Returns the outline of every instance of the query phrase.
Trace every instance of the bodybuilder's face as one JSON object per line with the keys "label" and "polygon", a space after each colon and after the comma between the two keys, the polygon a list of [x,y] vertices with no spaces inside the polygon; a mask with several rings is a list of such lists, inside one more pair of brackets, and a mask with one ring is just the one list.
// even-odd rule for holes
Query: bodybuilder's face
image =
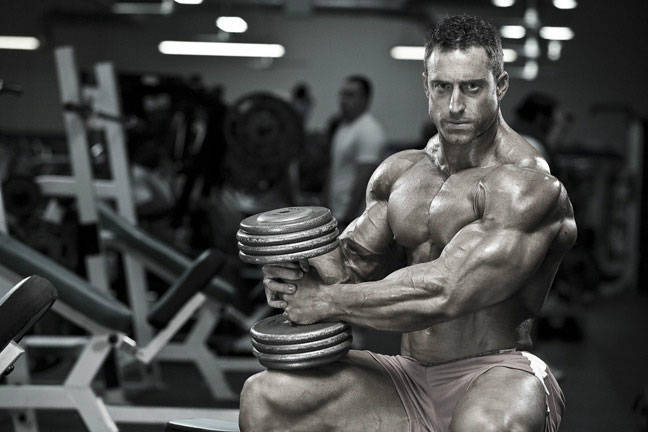
{"label": "bodybuilder's face", "polygon": [[471,47],[464,50],[454,50],[444,51],[438,48],[434,49],[427,61],[426,91],[429,116],[436,126],[444,141],[451,144],[465,145],[470,143],[489,129],[497,119],[499,108],[499,102],[505,93],[508,83],[508,76],[504,72],[497,82],[489,66],[489,61],[486,51],[480,47]]}

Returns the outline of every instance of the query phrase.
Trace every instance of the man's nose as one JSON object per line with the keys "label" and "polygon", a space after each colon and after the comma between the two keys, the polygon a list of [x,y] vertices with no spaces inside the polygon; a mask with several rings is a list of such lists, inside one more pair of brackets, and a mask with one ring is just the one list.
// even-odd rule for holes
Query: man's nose
{"label": "man's nose", "polygon": [[449,105],[449,110],[451,115],[458,115],[464,112],[465,106],[463,96],[459,88],[455,87],[452,92]]}

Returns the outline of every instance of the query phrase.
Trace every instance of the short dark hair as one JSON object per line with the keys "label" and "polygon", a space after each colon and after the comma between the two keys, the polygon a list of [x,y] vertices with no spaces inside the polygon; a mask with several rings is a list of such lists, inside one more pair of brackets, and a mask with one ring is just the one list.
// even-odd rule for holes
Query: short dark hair
{"label": "short dark hair", "polygon": [[366,76],[362,75],[351,75],[346,78],[346,80],[358,83],[362,89],[367,101],[369,101],[372,95],[372,85],[370,80]]}
{"label": "short dark hair", "polygon": [[433,28],[425,45],[424,66],[425,73],[427,74],[427,61],[435,47],[439,47],[442,50],[467,49],[471,47],[480,47],[484,48],[489,58],[491,69],[496,79],[503,71],[503,55],[501,39],[497,30],[489,23],[479,17],[466,15],[449,16],[444,19],[437,25]]}

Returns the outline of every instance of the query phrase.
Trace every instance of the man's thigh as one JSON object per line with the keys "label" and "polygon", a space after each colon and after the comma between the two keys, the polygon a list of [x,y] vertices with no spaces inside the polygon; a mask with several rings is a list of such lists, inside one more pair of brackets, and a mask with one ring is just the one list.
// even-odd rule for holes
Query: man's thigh
{"label": "man's thigh", "polygon": [[283,430],[308,431],[328,430],[351,431],[386,431],[395,432],[408,430],[408,419],[400,399],[391,379],[384,369],[367,352],[351,350],[344,359],[333,364],[302,371],[270,371],[260,374],[261,387],[259,392],[266,392],[268,406],[273,409],[269,421],[277,426],[283,425]]}
{"label": "man's thigh", "polygon": [[520,370],[503,367],[494,367],[477,378],[473,383],[471,387],[459,401],[453,413],[453,417],[450,428],[451,432],[482,432],[486,431],[543,432],[546,414],[546,394],[543,386],[539,379],[532,374]]}

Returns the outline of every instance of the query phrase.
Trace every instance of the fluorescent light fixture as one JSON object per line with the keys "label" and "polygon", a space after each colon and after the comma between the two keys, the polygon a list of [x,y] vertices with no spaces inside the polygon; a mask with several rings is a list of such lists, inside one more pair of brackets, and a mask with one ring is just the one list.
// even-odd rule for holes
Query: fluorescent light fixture
{"label": "fluorescent light fixture", "polygon": [[524,55],[528,58],[538,58],[540,55],[540,47],[538,41],[535,37],[530,37],[525,40],[524,49]]}
{"label": "fluorescent light fixture", "polygon": [[159,51],[164,54],[175,55],[219,56],[236,57],[265,57],[276,58],[281,57],[285,54],[285,50],[283,46],[278,44],[229,43],[225,42],[207,42],[185,41],[162,41],[158,46]]}
{"label": "fluorescent light fixture", "polygon": [[574,33],[572,29],[568,27],[551,27],[548,26],[540,28],[539,34],[541,38],[551,40],[569,40],[574,37]]}
{"label": "fluorescent light fixture", "polygon": [[517,53],[514,49],[506,48],[504,49],[503,50],[503,61],[509,63],[514,62],[516,61],[518,57]]}
{"label": "fluorescent light fixture", "polygon": [[523,19],[526,27],[535,29],[535,28],[539,27],[540,23],[539,13],[538,13],[537,9],[533,7],[528,7],[525,11]]}
{"label": "fluorescent light fixture", "polygon": [[397,60],[417,60],[422,61],[424,57],[425,49],[423,46],[395,46],[391,48],[390,53],[391,57]]}
{"label": "fluorescent light fixture", "polygon": [[509,7],[514,5],[515,4],[515,0],[492,0],[493,5],[497,6],[498,7]]}
{"label": "fluorescent light fixture", "polygon": [[197,5],[202,3],[204,1],[202,0],[175,0],[176,3],[186,5]]}
{"label": "fluorescent light fixture", "polygon": [[505,38],[514,39],[519,39],[523,38],[526,34],[526,30],[523,26],[517,25],[505,25],[500,28],[501,37]]}
{"label": "fluorescent light fixture", "polygon": [[141,14],[162,15],[169,15],[173,10],[173,1],[164,0],[160,3],[146,3],[124,2],[120,2],[112,4],[112,12],[118,14],[132,14],[137,15]]}
{"label": "fluorescent light fixture", "polygon": [[216,26],[224,32],[231,33],[243,33],[247,30],[248,26],[246,22],[243,18],[236,16],[220,16],[216,21]]}
{"label": "fluorescent light fixture", "polygon": [[547,49],[547,56],[550,60],[555,61],[559,59],[561,55],[562,45],[563,44],[559,41],[555,40],[552,40],[548,42]]}
{"label": "fluorescent light fixture", "polygon": [[40,42],[38,38],[34,37],[24,36],[0,36],[0,49],[27,50],[36,50],[40,46]]}
{"label": "fluorescent light fixture", "polygon": [[537,62],[533,60],[531,60],[526,62],[522,70],[522,78],[526,79],[527,80],[533,80],[537,77],[539,68]]}
{"label": "fluorescent light fixture", "polygon": [[555,8],[562,9],[573,9],[577,7],[577,1],[575,0],[553,0],[553,4]]}

